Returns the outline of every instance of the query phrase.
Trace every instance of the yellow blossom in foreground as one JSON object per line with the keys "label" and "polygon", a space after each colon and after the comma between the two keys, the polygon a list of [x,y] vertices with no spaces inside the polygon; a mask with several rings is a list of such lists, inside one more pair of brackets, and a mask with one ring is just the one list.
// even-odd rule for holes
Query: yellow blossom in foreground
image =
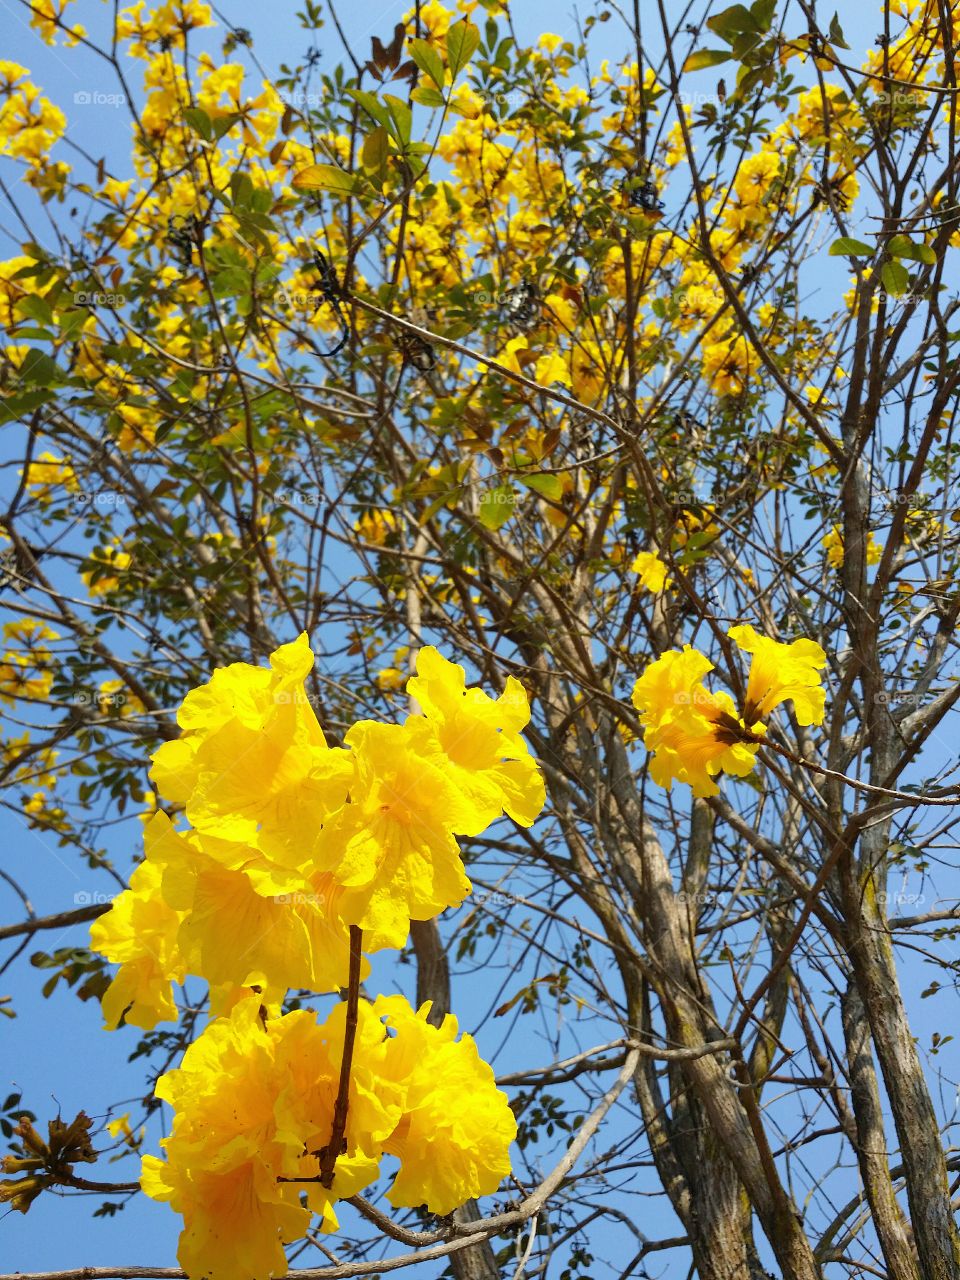
{"label": "yellow blossom in foreground", "polygon": [[371,949],[403,946],[408,936],[410,920],[430,920],[446,907],[458,906],[470,890],[453,832],[482,830],[478,812],[436,760],[423,757],[421,740],[411,727],[359,721],[345,734],[355,771],[350,787],[350,803],[342,806],[323,826],[316,845],[317,868],[329,870],[344,891],[337,907],[346,923],[358,925],[373,936],[364,940]]}
{"label": "yellow blossom in foreground", "polygon": [[408,719],[425,751],[430,752],[426,732],[427,726],[442,754],[442,767],[469,802],[472,820],[468,826],[454,826],[452,830],[465,835],[477,835],[505,812],[522,826],[531,826],[545,804],[545,785],[541,774],[520,733],[530,720],[529,700],[521,682],[509,676],[503,693],[495,700],[477,686],[467,689],[464,668],[447,660],[430,645],[418,651],[417,674],[408,681],[406,689],[424,715],[426,726],[418,716]]}
{"label": "yellow blossom in foreground", "polygon": [[154,752],[151,776],[161,795],[171,802],[184,805],[189,822],[201,833],[246,846],[294,869],[310,859],[312,846],[326,815],[344,801],[353,769],[346,752],[328,748],[303,684],[314,663],[306,634],[271,654],[269,669],[238,662],[215,671],[210,682],[188,693],[177,715],[181,736]]}
{"label": "yellow blossom in foreground", "polygon": [[181,1066],[160,1078],[155,1093],[175,1109],[171,1133],[162,1143],[166,1159],[144,1156],[140,1185],[150,1197],[167,1202],[185,1218],[177,1256],[193,1280],[265,1280],[287,1274],[283,1245],[304,1236],[313,1212],[322,1214],[324,1230],[336,1230],[335,1201],[357,1193],[376,1179],[383,1152],[399,1156],[402,1165],[389,1196],[394,1205],[424,1205],[435,1214],[447,1213],[473,1195],[493,1192],[510,1169],[509,1146],[517,1130],[511,1110],[469,1035],[457,1041],[457,1021],[448,1016],[439,1030],[427,1023],[428,1003],[415,1013],[402,997],[379,998],[373,1005],[361,1000],[350,1074],[350,1091],[343,1154],[338,1156],[330,1190],[318,1183],[319,1153],[330,1139],[345,1036],[345,1002],[337,1005],[323,1024],[308,1010],[265,1018],[259,996],[252,994],[213,1022],[185,1052]]}
{"label": "yellow blossom in foreground", "polygon": [[646,589],[656,594],[661,592],[672,584],[672,579],[668,577],[668,566],[653,552],[639,552],[631,565],[631,570],[640,575],[640,585]]}
{"label": "yellow blossom in foreground", "polygon": [[792,700],[798,724],[805,726],[822,724],[824,715],[825,693],[820,683],[819,669],[826,665],[826,655],[820,645],[808,639],[799,639],[789,644],[783,644],[758,634],[752,626],[741,625],[730,629],[729,634],[740,649],[753,655],[745,698],[744,719],[748,722],[765,718],[783,701]]}
{"label": "yellow blossom in foreground", "polygon": [[404,1090],[403,1117],[383,1149],[399,1158],[402,1166],[386,1198],[396,1208],[427,1205],[433,1214],[447,1214],[473,1197],[493,1193],[510,1170],[509,1147],[518,1129],[505,1095],[496,1088],[493,1071],[480,1057],[472,1037],[465,1035],[457,1041],[457,1019],[447,1014],[439,1028],[428,1023],[430,1001],[415,1013],[402,996],[379,997],[374,1004],[374,1014],[385,1017],[397,1034],[388,1044],[386,1072]]}
{"label": "yellow blossom in foreground", "polygon": [[114,899],[111,909],[91,925],[91,948],[121,966],[102,1000],[102,1009],[107,1029],[115,1029],[124,1013],[128,1024],[150,1030],[160,1020],[176,1020],[177,1012],[172,995],[171,982],[182,982],[187,973],[176,939],[181,917],[160,896],[161,870],[151,863],[143,862],[130,877],[130,887]]}

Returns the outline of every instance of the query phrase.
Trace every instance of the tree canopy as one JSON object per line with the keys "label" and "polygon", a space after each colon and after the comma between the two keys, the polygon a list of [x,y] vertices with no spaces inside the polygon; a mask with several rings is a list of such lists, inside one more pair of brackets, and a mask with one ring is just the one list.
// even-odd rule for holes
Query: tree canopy
{"label": "tree canopy", "polygon": [[[883,0],[871,42],[803,0],[692,7],[601,1],[581,6],[562,34],[525,35],[522,5],[496,0],[416,3],[395,27],[357,37],[339,4],[304,0],[286,64],[263,66],[256,33],[202,0],[140,0],[131,7],[17,0],[38,41],[96,71],[71,101],[19,62],[0,61],[4,226],[16,251],[0,263],[3,601],[3,805],[91,884],[55,915],[37,916],[29,884],[3,871],[6,962],[40,969],[43,997],[69,986],[86,1003],[90,1030],[142,1065],[144,1098],[123,1112],[59,1117],[25,1085],[5,1100],[2,1200],[26,1214],[40,1195],[85,1193],[102,1214],[146,1193],[184,1216],[179,1262],[189,1280],[378,1275],[396,1266],[478,1280],[691,1274],[702,1280],[881,1276],[896,1280],[960,1280],[956,1057],[946,1013],[958,965],[956,659],[960,507],[953,440],[960,387],[957,6],[942,0]],[[103,116],[103,154],[71,140],[67,119],[86,110]],[[138,1257],[97,1276],[165,1276],[173,1258]],[[61,1278],[90,1275],[65,1240]],[[116,1257],[130,1257],[119,1213]]]}

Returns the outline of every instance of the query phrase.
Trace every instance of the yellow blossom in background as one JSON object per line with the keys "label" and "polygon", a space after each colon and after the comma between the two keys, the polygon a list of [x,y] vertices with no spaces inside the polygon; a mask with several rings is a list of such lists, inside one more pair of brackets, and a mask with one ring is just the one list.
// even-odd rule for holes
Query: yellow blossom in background
{"label": "yellow blossom in background", "polygon": [[106,1128],[110,1135],[115,1138],[121,1138],[129,1148],[135,1149],[142,1143],[146,1128],[141,1128],[139,1137],[135,1135],[130,1125],[129,1113],[123,1113],[122,1115],[108,1122]]}
{"label": "yellow blossom in background", "polygon": [[396,518],[392,511],[386,510],[374,510],[364,513],[354,524],[354,528],[364,541],[380,546],[385,544],[389,535],[397,528]]}
{"label": "yellow blossom in background", "polygon": [[661,592],[671,585],[673,580],[668,577],[668,566],[653,552],[639,552],[631,565],[631,570],[640,575],[640,585],[646,589],[656,594]]}
{"label": "yellow blossom in background", "polygon": [[739,718],[732,698],[724,692],[710,693],[701,680],[714,667],[706,656],[686,645],[682,651],[670,651],[649,665],[635,683],[631,697],[644,727],[644,744],[653,754],[649,767],[652,779],[669,791],[674,780],[689,783],[695,796],[712,796],[719,790],[714,779],[721,771],[741,777],[753,770],[758,743],[750,741],[751,733]]}
{"label": "yellow blossom in background", "polygon": [[[838,569],[843,566],[844,556],[844,549],[842,536],[839,526],[834,525],[823,539],[822,544],[827,553],[828,564],[833,568]],[[882,548],[876,540],[872,531],[868,531],[866,550],[866,562],[868,566],[878,563],[882,557]]]}
{"label": "yellow blossom in background", "polygon": [[406,678],[405,674],[396,667],[386,667],[376,673],[375,680],[378,687],[382,692],[394,692],[403,688]]}
{"label": "yellow blossom in background", "polygon": [[48,451],[43,451],[37,459],[31,461],[28,468],[26,485],[31,495],[44,504],[49,501],[54,490],[61,489],[71,494],[78,491],[79,485],[73,468],[68,460],[56,456]]}
{"label": "yellow blossom in background", "polygon": [[791,700],[800,725],[822,724],[825,698],[818,671],[827,661],[822,647],[804,638],[785,645],[758,634],[752,626],[742,625],[731,628],[729,634],[740,649],[753,656],[742,713],[727,692],[710,693],[701,681],[714,666],[706,656],[688,645],[681,651],[670,651],[648,665],[636,682],[632,696],[644,728],[644,743],[653,754],[649,769],[653,780],[670,791],[674,779],[689,783],[695,796],[710,796],[718,793],[715,777],[721,772],[744,777],[754,766],[756,753],[766,731],[763,721],[781,703]]}
{"label": "yellow blossom in background", "polygon": [[742,335],[717,341],[707,342],[702,349],[702,374],[715,394],[723,396],[736,396],[746,390],[751,369],[757,368],[758,362],[748,341]]}
{"label": "yellow blossom in background", "polygon": [[[120,574],[129,568],[132,557],[117,544],[94,548],[88,559],[99,568],[81,572],[81,577],[92,597],[108,594],[117,589],[120,584]],[[104,574],[98,566],[106,566],[119,572]]]}

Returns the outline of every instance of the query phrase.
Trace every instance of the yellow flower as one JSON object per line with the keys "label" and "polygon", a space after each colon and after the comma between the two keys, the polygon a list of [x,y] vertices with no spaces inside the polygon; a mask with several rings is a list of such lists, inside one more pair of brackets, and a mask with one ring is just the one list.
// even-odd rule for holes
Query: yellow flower
{"label": "yellow flower", "polygon": [[697,797],[716,795],[719,790],[713,778],[722,771],[743,777],[753,769],[759,743],[751,741],[752,731],[738,718],[735,705],[727,693],[709,693],[701,680],[714,666],[703,654],[687,645],[682,651],[669,651],[647,667],[635,683],[632,699],[645,729],[644,742],[653,755],[650,765],[651,778],[669,791],[675,779],[689,784]]}
{"label": "yellow flower", "polygon": [[422,736],[416,737],[409,721],[403,726],[359,721],[346,733],[344,741],[353,751],[354,777],[350,784],[350,801],[323,823],[315,853],[317,867],[331,872],[344,891],[337,906],[344,921],[369,931],[368,949],[403,946],[408,936],[410,920],[428,920],[447,907],[458,906],[471,888],[464,873],[454,832],[482,830],[475,808],[436,759],[422,755]]}
{"label": "yellow flower", "polygon": [[50,501],[51,490],[62,488],[69,493],[77,493],[79,486],[75,473],[69,461],[58,457],[48,451],[43,451],[36,460],[31,461],[28,470],[26,485],[31,495],[44,504]]}
{"label": "yellow flower", "polygon": [[361,1001],[352,1067],[345,1154],[338,1158],[332,1187],[327,1190],[317,1182],[284,1182],[279,1179],[315,1178],[320,1165],[315,1153],[329,1140],[344,1042],[345,1004],[337,1005],[324,1025],[306,1010],[262,1021],[258,995],[239,1001],[228,1015],[215,1019],[186,1050],[180,1067],[159,1079],[155,1094],[176,1109],[171,1134],[161,1142],[167,1159],[144,1156],[140,1185],[151,1198],[169,1202],[185,1218],[177,1255],[186,1273],[215,1280],[235,1280],[238,1275],[258,1280],[285,1276],[288,1265],[281,1245],[304,1236],[313,1211],[323,1215],[325,1229],[336,1229],[335,1200],[356,1194],[376,1178],[382,1145],[399,1121],[403,1090],[382,1075],[388,1046],[371,1006]]}
{"label": "yellow flower", "polygon": [[270,986],[331,992],[346,984],[349,964],[348,931],[336,911],[340,892],[328,873],[307,878],[255,857],[249,849],[193,833],[178,834],[163,813],[156,814],[144,829],[148,864],[162,869],[160,892],[166,904],[178,912],[177,946],[186,968],[214,985],[229,983],[250,985],[262,979]]}
{"label": "yellow flower", "polygon": [[161,870],[145,861],[131,875],[129,888],[115,898],[110,910],[91,925],[90,947],[121,966],[101,1001],[106,1029],[115,1029],[124,1013],[126,1023],[150,1030],[160,1020],[176,1021],[177,1011],[172,996],[171,981],[182,983],[187,972],[176,942],[181,917],[160,896]]}
{"label": "yellow flower", "polygon": [[[844,559],[844,547],[840,527],[835,524],[823,539],[822,544],[827,552],[828,565],[833,568],[838,569],[842,567]],[[878,564],[882,556],[882,548],[876,540],[872,531],[868,531],[866,550],[866,565]]]}
{"label": "yellow flower", "polygon": [[373,1006],[374,1015],[385,1018],[397,1034],[387,1042],[386,1075],[402,1086],[405,1095],[401,1121],[383,1148],[400,1159],[401,1168],[386,1198],[396,1208],[424,1205],[434,1214],[445,1215],[466,1202],[469,1198],[493,1193],[510,1170],[509,1148],[518,1128],[505,1094],[497,1089],[491,1067],[480,1058],[473,1038],[467,1034],[457,1041],[457,1019],[448,1014],[439,1028],[426,1021],[432,1004],[427,1001],[416,1013],[402,996],[378,997]]}
{"label": "yellow flower", "polygon": [[388,510],[372,510],[363,515],[354,524],[354,528],[364,541],[380,546],[385,544],[390,533],[395,530],[397,523],[394,513]]}
{"label": "yellow flower", "polygon": [[376,684],[381,691],[395,691],[402,688],[406,678],[403,672],[395,667],[388,667],[380,670],[375,677]]}
{"label": "yellow flower", "polygon": [[653,552],[639,552],[631,565],[631,570],[640,575],[640,585],[653,593],[659,593],[671,585],[673,580],[667,576],[669,567]]}
{"label": "yellow flower", "polygon": [[715,394],[723,396],[735,396],[741,394],[746,388],[752,368],[756,368],[757,362],[749,342],[741,335],[704,345],[702,356],[702,368],[703,376]]}
{"label": "yellow flower", "polygon": [[321,1151],[331,1137],[346,1027],[346,1002],[337,1005],[323,1024],[307,1010],[266,1018],[257,993],[239,999],[186,1049],[180,1067],[159,1078],[155,1094],[175,1109],[170,1135],[161,1142],[166,1159],[144,1156],[140,1185],[151,1198],[167,1202],[185,1218],[177,1255],[187,1274],[217,1280],[262,1280],[287,1274],[282,1245],[305,1235],[312,1212],[321,1214],[325,1231],[338,1228],[334,1202],[357,1193],[376,1179],[383,1152],[398,1156],[402,1165],[388,1197],[396,1207],[424,1204],[434,1213],[448,1213],[471,1196],[491,1193],[510,1170],[509,1147],[517,1131],[513,1114],[469,1035],[457,1040],[457,1021],[448,1015],[439,1029],[428,1024],[429,1002],[415,1013],[401,996],[359,1003],[343,1154],[337,1157],[331,1189],[317,1182]]}
{"label": "yellow flower", "polygon": [[729,634],[739,648],[753,656],[748,681],[743,718],[748,722],[766,718],[775,707],[788,700],[792,700],[798,723],[803,726],[822,724],[824,716],[825,693],[820,684],[819,669],[826,665],[826,655],[819,644],[804,638],[785,645],[758,634],[752,626],[742,625],[730,629]]}
{"label": "yellow flower", "polygon": [[106,1128],[112,1137],[116,1138],[121,1137],[129,1147],[135,1148],[142,1142],[145,1131],[142,1127],[139,1139],[134,1133],[129,1123],[129,1113],[123,1113],[122,1115],[108,1122]]}
{"label": "yellow flower", "polygon": [[442,766],[469,802],[470,826],[453,826],[452,830],[465,835],[477,835],[505,812],[522,826],[531,826],[546,802],[543,778],[520,733],[530,719],[529,701],[521,682],[509,676],[503,693],[495,700],[478,687],[467,689],[464,668],[445,659],[433,646],[421,648],[417,657],[417,675],[408,680],[407,689],[425,717],[426,725],[416,716],[408,719],[425,751],[430,751],[424,731],[428,727],[442,753]]}
{"label": "yellow flower", "polygon": [[81,572],[81,577],[86,585],[91,596],[95,597],[114,591],[120,584],[120,574],[129,568],[132,556],[120,549],[118,544],[94,548],[89,559],[96,566],[108,566],[117,570],[117,574],[105,574],[98,568]]}
{"label": "yellow flower", "polygon": [[270,657],[270,669],[239,662],[216,670],[210,682],[188,693],[177,715],[182,735],[154,752],[151,776],[160,793],[171,802],[184,805],[189,823],[201,833],[250,847],[293,869],[310,860],[312,846],[327,813],[344,801],[353,768],[347,752],[328,748],[303,684],[314,662],[305,633],[294,642],[280,647]]}

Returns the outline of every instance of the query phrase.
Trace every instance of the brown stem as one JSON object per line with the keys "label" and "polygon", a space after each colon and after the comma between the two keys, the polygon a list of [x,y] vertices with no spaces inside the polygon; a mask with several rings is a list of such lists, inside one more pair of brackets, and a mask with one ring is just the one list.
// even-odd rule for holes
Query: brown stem
{"label": "brown stem", "polygon": [[350,1074],[358,1020],[361,956],[362,931],[357,925],[350,925],[350,953],[345,1034],[337,1097],[335,1102],[332,1131],[330,1140],[320,1153],[319,1183],[328,1189],[332,1186],[337,1157],[341,1154],[348,1115]]}

